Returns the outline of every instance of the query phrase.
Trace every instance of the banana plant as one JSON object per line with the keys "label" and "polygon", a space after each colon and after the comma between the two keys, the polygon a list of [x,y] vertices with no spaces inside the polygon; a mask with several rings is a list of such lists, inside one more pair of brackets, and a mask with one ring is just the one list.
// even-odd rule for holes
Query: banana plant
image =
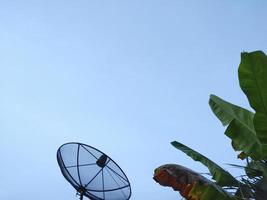
{"label": "banana plant", "polygon": [[211,95],[209,101],[210,108],[223,125],[227,127],[224,134],[231,139],[231,143],[234,150],[238,152],[238,159],[246,159],[246,166],[241,166],[233,165],[244,170],[244,174],[236,178],[221,167],[206,157],[183,144],[176,141],[170,142],[173,146],[184,153],[195,161],[200,162],[207,167],[212,177],[211,180],[192,170],[180,165],[172,164],[163,165],[157,168],[154,173],[154,180],[161,185],[172,187],[175,191],[179,191],[182,196],[187,200],[212,200],[216,199],[221,200],[262,200],[267,199],[267,57],[261,50],[249,53],[245,52],[241,53],[241,62],[239,66],[238,73],[240,87],[247,97],[250,105],[254,111],[240,107],[224,100],[216,95]]}

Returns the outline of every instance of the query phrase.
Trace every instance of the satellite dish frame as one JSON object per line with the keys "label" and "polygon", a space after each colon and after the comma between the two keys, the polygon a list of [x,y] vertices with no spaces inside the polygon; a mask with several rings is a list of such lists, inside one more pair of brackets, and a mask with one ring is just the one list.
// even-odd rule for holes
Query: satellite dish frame
{"label": "satellite dish frame", "polygon": [[[78,142],[69,142],[64,144],[63,144],[58,148],[57,153],[57,161],[60,168],[62,174],[69,183],[76,189],[77,193],[78,194],[75,194],[80,196],[80,200],[83,200],[84,193],[86,192],[86,188],[80,187],[82,188],[78,188],[71,182],[73,181],[69,181],[69,179],[63,172],[62,167],[64,168],[66,172],[71,178],[75,180],[71,174],[69,172],[62,158],[61,151],[60,152],[61,147],[62,147],[69,144],[77,144],[79,149],[80,144],[81,145],[86,146],[95,150],[101,153],[103,153],[102,154],[98,160],[97,159],[96,164],[100,167],[104,168],[105,167],[105,163],[104,166],[101,166],[97,163],[102,163],[101,160],[102,156],[104,155],[116,165],[127,179],[129,185],[127,187],[129,186],[130,193],[128,199],[124,199],[127,200],[129,200],[131,196],[132,192],[131,190],[131,186],[130,182],[128,178],[124,172],[118,164],[111,158],[101,151],[89,145]],[[77,169],[79,166],[79,152],[77,152]],[[59,162],[59,158],[63,165],[63,167]],[[78,177],[80,180],[80,175],[78,172]],[[90,198],[88,196],[89,200],[90,200]],[[91,200],[95,200],[93,199],[91,199]],[[60,157],[59,155],[60,153]],[[118,190],[117,188],[116,190]]]}

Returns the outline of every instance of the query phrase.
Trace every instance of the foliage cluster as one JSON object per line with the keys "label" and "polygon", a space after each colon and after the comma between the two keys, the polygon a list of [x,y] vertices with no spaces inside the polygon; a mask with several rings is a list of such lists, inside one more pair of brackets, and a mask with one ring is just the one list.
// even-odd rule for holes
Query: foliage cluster
{"label": "foliage cluster", "polygon": [[215,95],[210,95],[209,104],[213,112],[223,125],[227,127],[224,134],[231,139],[233,149],[238,152],[238,158],[246,161],[244,166],[233,165],[244,169],[244,174],[238,177],[235,177],[218,165],[206,157],[183,144],[176,141],[171,143],[173,146],[183,152],[194,160],[200,162],[207,167],[212,177],[212,181],[207,179],[201,175],[189,169],[179,165],[165,165],[161,166],[155,170],[154,179],[160,184],[164,186],[169,186],[178,191],[185,199],[190,200],[259,200],[267,199],[267,57],[261,50],[249,53],[245,52],[241,54],[241,62],[238,69],[238,74],[240,87],[247,97],[248,101],[254,112],[228,102]]}

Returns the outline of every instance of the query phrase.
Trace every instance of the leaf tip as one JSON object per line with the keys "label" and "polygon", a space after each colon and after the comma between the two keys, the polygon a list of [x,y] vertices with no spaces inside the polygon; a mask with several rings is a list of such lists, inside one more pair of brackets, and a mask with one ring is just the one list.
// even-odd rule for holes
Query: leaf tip
{"label": "leaf tip", "polygon": [[216,96],[217,95],[212,94],[211,93],[209,97],[212,98]]}

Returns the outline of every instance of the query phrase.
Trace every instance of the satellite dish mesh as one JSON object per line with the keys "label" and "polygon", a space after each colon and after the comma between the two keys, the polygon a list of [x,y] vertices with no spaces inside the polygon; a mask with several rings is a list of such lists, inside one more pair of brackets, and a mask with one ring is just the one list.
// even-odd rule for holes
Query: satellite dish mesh
{"label": "satellite dish mesh", "polygon": [[57,152],[57,160],[63,175],[74,188],[75,188],[81,199],[85,196],[92,200],[126,200],[130,199],[131,193],[131,189],[129,181],[125,174],[122,170],[112,159],[102,152],[98,150],[93,147],[83,144],[79,143],[66,143],[59,148]]}

